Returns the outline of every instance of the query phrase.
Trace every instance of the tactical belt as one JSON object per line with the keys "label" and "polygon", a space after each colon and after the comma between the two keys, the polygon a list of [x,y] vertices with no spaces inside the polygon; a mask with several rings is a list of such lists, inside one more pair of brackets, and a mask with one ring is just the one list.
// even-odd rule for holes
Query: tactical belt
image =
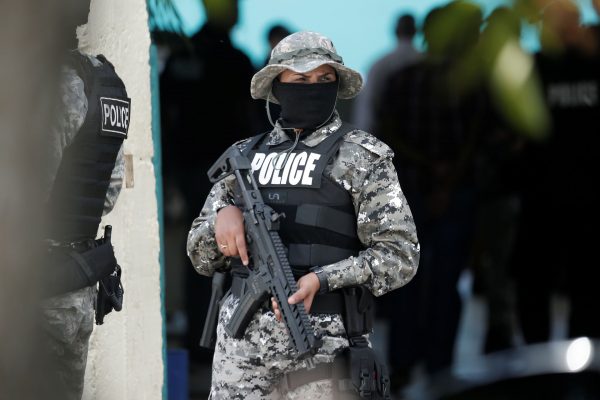
{"label": "tactical belt", "polygon": [[[343,292],[338,291],[322,294],[315,296],[310,312],[312,314],[343,314],[345,306]],[[231,289],[231,293],[235,296],[239,298],[244,294],[245,288],[245,277],[238,275],[233,275]]]}
{"label": "tactical belt", "polygon": [[96,240],[89,239],[77,242],[68,242],[46,241],[48,248],[48,263],[53,267],[48,269],[40,276],[42,280],[43,294],[48,297],[69,292],[93,285],[113,272],[117,264],[112,244],[104,239]]}
{"label": "tactical belt", "polygon": [[352,392],[353,388],[348,371],[347,361],[345,357],[336,357],[332,363],[325,363],[317,364],[314,368],[295,371],[285,374],[280,385],[281,389],[284,393],[293,391],[302,386],[310,383],[322,380],[333,380],[339,382],[334,387],[334,391],[343,392]]}
{"label": "tactical belt", "polygon": [[51,239],[47,239],[46,242],[49,248],[49,249],[53,249],[67,251],[74,251],[80,253],[84,252],[98,246],[97,242],[92,238],[88,239],[80,240],[81,241],[66,242],[56,241]]}

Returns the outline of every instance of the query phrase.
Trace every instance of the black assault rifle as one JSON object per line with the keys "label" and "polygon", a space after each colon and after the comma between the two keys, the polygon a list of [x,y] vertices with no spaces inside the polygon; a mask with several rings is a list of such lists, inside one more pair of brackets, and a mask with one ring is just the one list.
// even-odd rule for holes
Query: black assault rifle
{"label": "black assault rifle", "polygon": [[252,268],[246,281],[246,289],[228,324],[224,327],[227,333],[234,338],[242,337],[250,320],[262,303],[272,295],[276,300],[290,335],[292,345],[298,353],[299,359],[313,355],[322,344],[320,339],[315,336],[303,303],[289,304],[287,299],[298,290],[287,258],[285,250],[278,233],[279,221],[283,216],[264,203],[252,172],[250,160],[242,154],[234,144],[224,153],[208,171],[209,180],[214,183],[234,173],[237,183],[235,193],[236,203],[243,208],[245,232]]}

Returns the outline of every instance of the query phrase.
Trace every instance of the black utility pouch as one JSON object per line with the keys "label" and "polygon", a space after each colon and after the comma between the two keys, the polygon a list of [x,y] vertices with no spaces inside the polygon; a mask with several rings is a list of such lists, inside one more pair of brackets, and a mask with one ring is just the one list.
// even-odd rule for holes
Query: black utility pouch
{"label": "black utility pouch", "polygon": [[344,319],[347,336],[351,338],[364,335],[372,332],[373,327],[374,309],[374,299],[372,294],[365,286],[356,286],[342,289],[344,297],[345,309]]}
{"label": "black utility pouch", "polygon": [[350,373],[353,388],[361,398],[370,399],[391,399],[389,375],[385,364],[379,361],[374,351],[368,344],[367,340],[363,335],[372,333],[374,320],[375,306],[374,298],[370,290],[363,286],[343,288],[345,307],[344,322],[350,345],[347,351],[348,366]]}
{"label": "black utility pouch", "polygon": [[350,373],[352,387],[358,394],[362,398],[376,400],[391,400],[389,375],[386,366],[379,361],[373,349],[368,346],[368,341],[362,336],[358,337],[350,338],[350,346],[347,351],[348,366]]}
{"label": "black utility pouch", "polygon": [[97,325],[102,325],[104,322],[104,317],[113,310],[117,312],[121,311],[123,303],[124,291],[121,281],[121,268],[117,263],[115,270],[109,275],[99,281],[95,318]]}
{"label": "black utility pouch", "polygon": [[350,338],[350,346],[348,349],[348,360],[351,380],[353,388],[361,398],[371,399],[376,389],[374,380],[374,376],[376,368],[375,359],[375,355],[372,348],[368,347],[368,343],[364,337],[360,336],[356,338]]}

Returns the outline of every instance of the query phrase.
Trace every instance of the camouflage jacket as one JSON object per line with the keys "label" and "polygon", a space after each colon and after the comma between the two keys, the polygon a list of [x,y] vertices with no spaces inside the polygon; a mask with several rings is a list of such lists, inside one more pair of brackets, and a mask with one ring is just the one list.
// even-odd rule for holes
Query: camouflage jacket
{"label": "camouflage jacket", "polygon": [[[357,219],[357,234],[364,248],[356,257],[351,257],[332,264],[323,266],[330,290],[361,284],[367,286],[376,297],[406,284],[417,272],[420,250],[412,214],[399,184],[396,171],[392,163],[393,152],[387,145],[366,132],[355,130],[346,134],[338,153],[323,173],[348,191],[352,199]],[[236,184],[231,176],[214,185],[198,218],[194,220],[188,236],[187,252],[197,272],[209,276],[217,269],[228,269],[228,260],[219,252],[214,236],[214,225],[217,212],[222,208],[233,203],[232,187]],[[342,122],[337,113],[331,122],[304,138],[302,142],[308,146],[315,146],[341,126]],[[291,139],[278,124],[269,135],[268,144],[275,145]],[[240,149],[244,149],[248,139],[237,143]]]}

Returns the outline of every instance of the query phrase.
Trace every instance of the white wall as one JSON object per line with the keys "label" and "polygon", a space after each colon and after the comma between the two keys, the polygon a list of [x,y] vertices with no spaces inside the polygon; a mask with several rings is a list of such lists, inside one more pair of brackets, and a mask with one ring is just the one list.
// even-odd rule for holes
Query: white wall
{"label": "white wall", "polygon": [[113,225],[113,240],[117,257],[123,270],[123,282],[125,293],[123,310],[119,313],[113,312],[106,316],[104,325],[96,326],[90,344],[83,400],[97,399],[128,400],[162,399],[164,370],[162,354],[163,341],[160,290],[159,237],[155,189],[156,185],[152,160],[153,148],[151,125],[151,100],[149,55],[150,41],[145,0],[92,0],[88,25],[78,30],[81,51],[93,54],[104,54],[113,64],[125,84],[132,103],[131,119],[128,138],[125,142],[125,154],[131,154],[133,161],[133,187],[128,188],[124,186],[114,210],[102,222]]}

